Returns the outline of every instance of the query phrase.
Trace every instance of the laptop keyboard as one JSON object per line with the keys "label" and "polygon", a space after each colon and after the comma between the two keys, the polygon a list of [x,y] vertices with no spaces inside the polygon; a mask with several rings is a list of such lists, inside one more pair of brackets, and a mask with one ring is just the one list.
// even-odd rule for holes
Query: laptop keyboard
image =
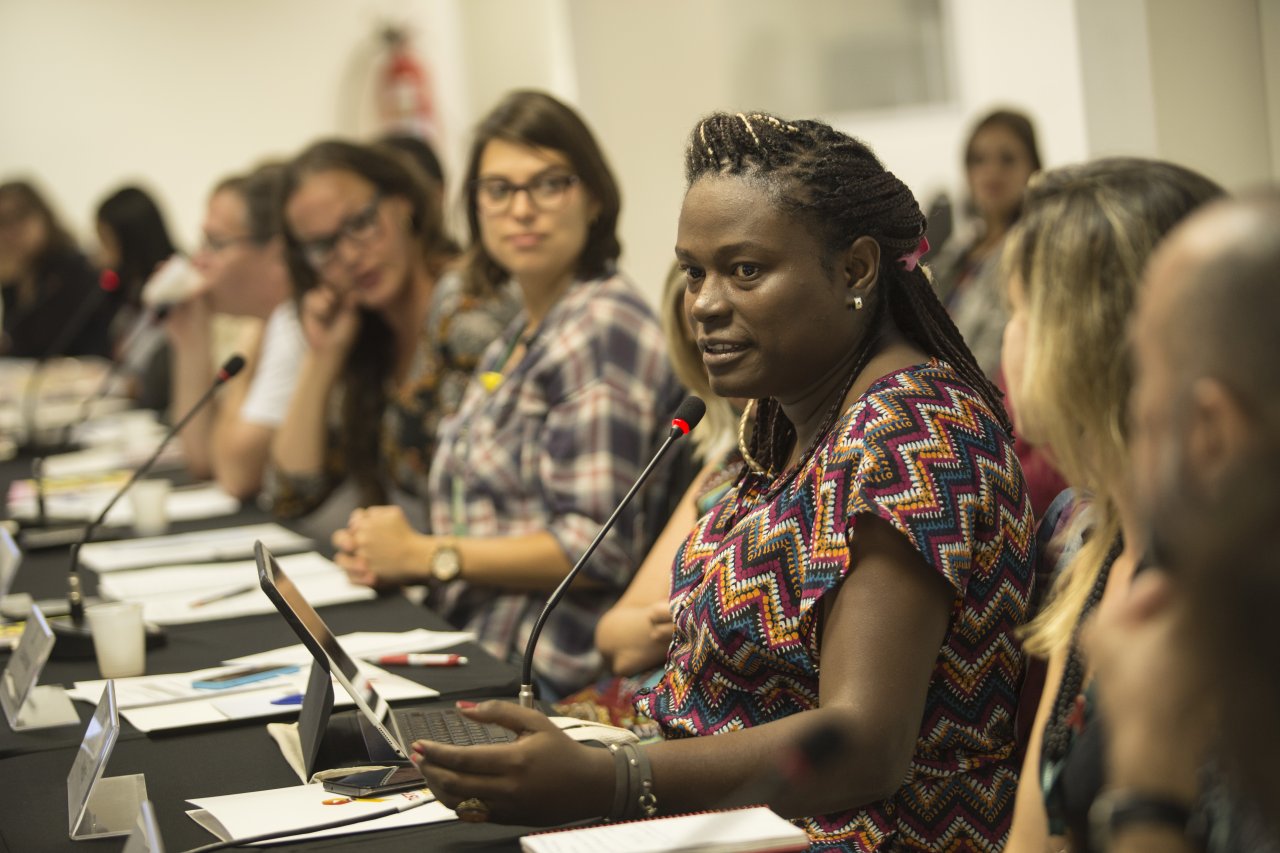
{"label": "laptop keyboard", "polygon": [[402,735],[410,743],[415,740],[427,740],[460,746],[505,743],[516,740],[516,734],[510,730],[494,724],[481,723],[468,719],[456,709],[406,709],[396,711],[396,721]]}

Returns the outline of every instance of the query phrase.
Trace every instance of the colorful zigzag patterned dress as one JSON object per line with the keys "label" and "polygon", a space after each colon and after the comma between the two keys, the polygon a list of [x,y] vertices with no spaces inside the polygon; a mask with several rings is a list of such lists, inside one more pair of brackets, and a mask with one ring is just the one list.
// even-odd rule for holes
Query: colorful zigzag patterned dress
{"label": "colorful zigzag patterned dress", "polygon": [[892,524],[955,590],[952,617],[929,684],[925,711],[908,775],[893,797],[845,812],[801,819],[817,850],[995,851],[1002,847],[1009,828],[1018,773],[1015,760],[1014,723],[1023,658],[1012,632],[1026,620],[1033,575],[1034,530],[1031,506],[1011,440],[984,402],[946,363],[936,359],[878,380],[844,415],[802,469],[772,479],[750,473],[698,522],[675,560],[672,593],[675,629],[664,679],[637,699],[637,708],[659,722],[666,738],[715,735],[767,722],[819,706],[820,603],[851,572],[850,549],[859,515],[872,514]]}

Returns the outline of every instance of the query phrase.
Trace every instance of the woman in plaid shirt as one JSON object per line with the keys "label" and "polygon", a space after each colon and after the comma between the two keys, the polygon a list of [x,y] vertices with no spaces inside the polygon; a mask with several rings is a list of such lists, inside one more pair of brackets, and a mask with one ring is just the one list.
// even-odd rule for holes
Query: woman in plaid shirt
{"label": "woman in plaid shirt", "polygon": [[[621,249],[615,232],[621,202],[616,183],[589,129],[569,107],[540,92],[514,92],[502,101],[479,126],[466,175],[468,220],[473,242],[463,274],[492,284],[513,279],[522,293],[525,308],[485,353],[457,414],[441,424],[430,474],[430,534],[415,532],[396,507],[356,510],[347,529],[335,535],[339,563],[361,584],[427,583],[429,604],[501,658],[518,658],[546,598],[579,557],[655,451],[658,421],[673,410],[681,393],[667,362],[663,335],[648,304],[613,268]],[[630,581],[644,549],[639,512],[632,508],[622,516],[548,621],[533,665],[546,695],[560,695],[590,683],[602,668],[593,640],[595,624]]]}

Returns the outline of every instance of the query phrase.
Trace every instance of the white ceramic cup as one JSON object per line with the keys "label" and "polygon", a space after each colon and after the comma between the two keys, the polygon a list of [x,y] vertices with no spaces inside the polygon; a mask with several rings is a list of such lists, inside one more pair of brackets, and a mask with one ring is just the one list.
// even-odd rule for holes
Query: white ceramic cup
{"label": "white ceramic cup", "polygon": [[128,494],[134,517],[133,524],[135,532],[140,536],[154,536],[167,532],[169,522],[167,508],[167,502],[171,489],[171,481],[163,479],[150,479],[137,482],[130,489]]}
{"label": "white ceramic cup", "polygon": [[101,675],[105,679],[138,676],[145,674],[145,639],[142,603],[122,601],[97,604],[88,608],[86,614],[92,634],[96,658]]}

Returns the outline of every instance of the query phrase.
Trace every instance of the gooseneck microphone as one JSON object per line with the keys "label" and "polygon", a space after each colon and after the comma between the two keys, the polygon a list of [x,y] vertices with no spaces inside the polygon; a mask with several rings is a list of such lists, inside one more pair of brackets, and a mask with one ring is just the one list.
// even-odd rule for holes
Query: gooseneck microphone
{"label": "gooseneck microphone", "polygon": [[[127,362],[121,357],[115,360],[93,393],[82,401],[76,417],[64,426],[61,444],[70,444],[75,428],[87,420],[94,403],[106,396],[116,378]],[[139,323],[129,335],[120,345],[117,352],[122,355],[128,351],[143,333],[166,318],[172,306],[168,304],[160,304],[150,311],[144,322]]]}
{"label": "gooseneck microphone", "polygon": [[[225,362],[206,391],[169,430],[152,453],[134,472],[93,521],[86,526],[80,540],[71,547],[68,571],[68,601],[71,623],[51,623],[59,637],[59,644],[79,646],[79,650],[65,647],[59,657],[73,657],[85,653],[84,644],[88,643],[86,656],[92,655],[91,637],[85,624],[83,597],[78,569],[80,547],[89,542],[110,511],[135,483],[152,468],[167,445],[210,400],[222,385],[241,371],[246,363],[243,356],[236,354]],[[58,655],[58,643],[53,653]]]}
{"label": "gooseneck microphone", "polygon": [[530,634],[523,659],[522,678],[519,694],[519,703],[522,707],[533,708],[535,698],[532,672],[534,653],[539,636],[549,615],[566,593],[574,580],[624,510],[674,443],[695,428],[705,414],[706,404],[697,396],[689,396],[683,400],[673,416],[668,436],[582,555],[549,597]]}
{"label": "gooseneck microphone", "polygon": [[37,361],[27,382],[24,394],[23,418],[26,428],[26,445],[33,447],[39,446],[36,412],[39,389],[45,367],[49,360],[67,348],[77,336],[82,333],[107,297],[118,290],[120,283],[119,276],[112,270],[107,269],[100,274],[98,288],[94,290],[83,300],[78,308]]}

